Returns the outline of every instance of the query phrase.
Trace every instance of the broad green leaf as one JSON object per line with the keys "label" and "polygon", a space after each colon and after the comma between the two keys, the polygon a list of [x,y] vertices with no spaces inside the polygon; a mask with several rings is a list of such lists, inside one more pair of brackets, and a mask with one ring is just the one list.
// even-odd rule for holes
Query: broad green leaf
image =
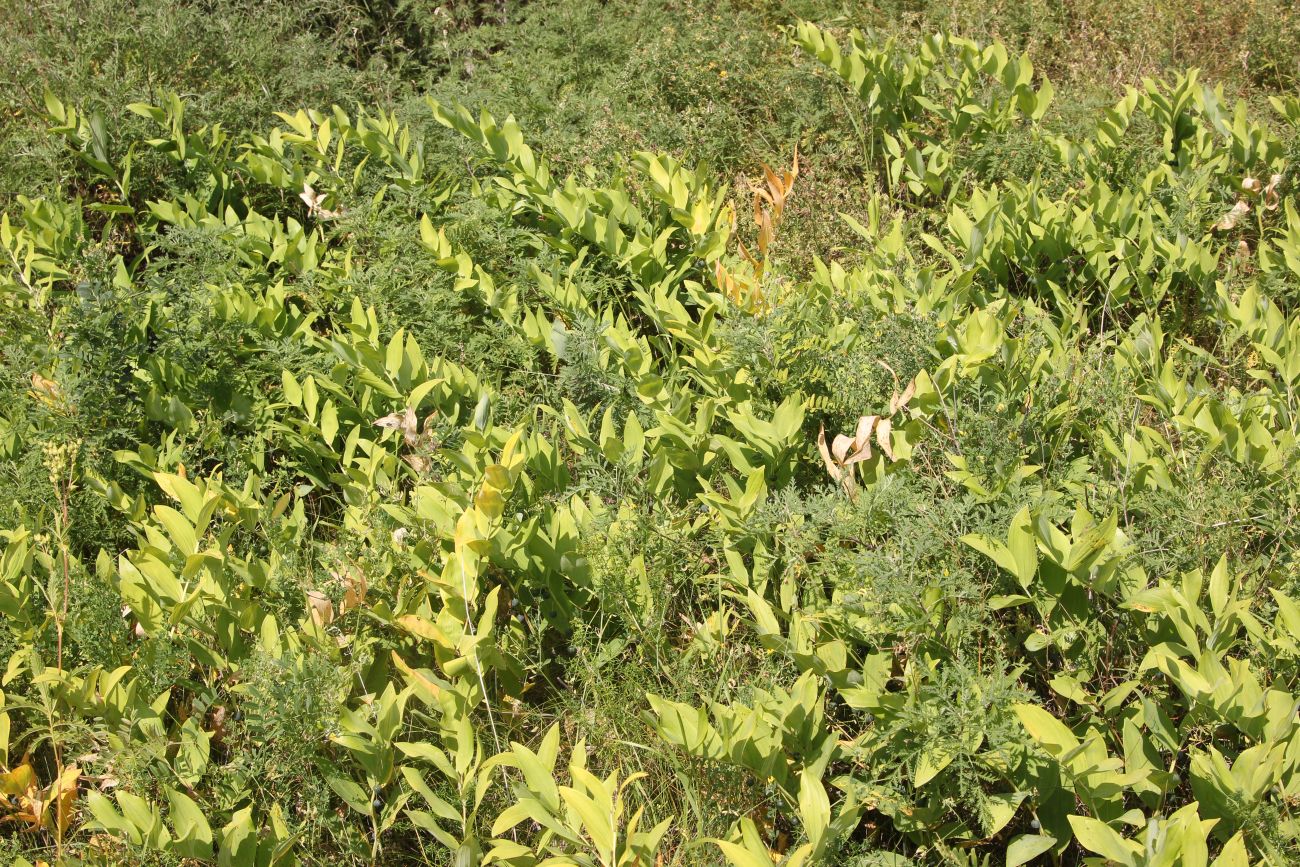
{"label": "broad green leaf", "polygon": [[190,716],[180,730],[180,742],[174,762],[175,773],[182,782],[191,787],[197,785],[206,771],[209,763],[211,734],[202,730],[195,717]]}
{"label": "broad green leaf", "polygon": [[1118,833],[1104,823],[1089,817],[1073,815],[1068,818],[1077,842],[1085,849],[1126,867],[1138,867],[1141,848],[1135,843],[1126,840]]}
{"label": "broad green leaf", "polygon": [[176,510],[164,505],[156,505],[154,509],[154,514],[167,530],[169,537],[181,554],[187,556],[196,553],[198,549],[198,543],[194,526]]}
{"label": "broad green leaf", "polygon": [[1244,837],[1242,832],[1238,832],[1225,844],[1214,861],[1211,867],[1251,867]]}
{"label": "broad green leaf", "polygon": [[1028,733],[1051,754],[1058,757],[1079,746],[1079,742],[1070,729],[1044,709],[1036,705],[1024,704],[1014,704],[1013,709]]}
{"label": "broad green leaf", "polygon": [[325,781],[351,809],[367,815],[371,810],[371,799],[360,785],[348,779],[333,775],[327,775]]}
{"label": "broad green leaf", "polygon": [[212,830],[201,808],[189,797],[178,790],[168,789],[166,793],[170,807],[170,818],[178,843],[186,844],[186,857],[199,858],[210,857],[213,838]]}
{"label": "broad green leaf", "polygon": [[1033,529],[1032,519],[1028,507],[1024,507],[1013,517],[1008,533],[1007,549],[1013,566],[1011,570],[1023,588],[1029,588],[1037,572],[1038,564],[1038,551]]}
{"label": "broad green leaf", "polygon": [[513,744],[513,758],[516,765],[524,775],[526,784],[530,792],[552,813],[558,813],[560,809],[560,794],[553,775],[553,770],[545,765],[536,754],[522,744]]}
{"label": "broad green leaf", "polygon": [[952,762],[958,752],[953,748],[941,745],[936,745],[922,752],[917,759],[913,782],[917,788],[923,787],[928,783]]}
{"label": "broad green leaf", "polygon": [[1056,843],[1056,839],[1050,836],[1033,834],[1022,834],[1012,839],[1006,850],[1005,867],[1019,867],[1051,849]]}
{"label": "broad green leaf", "polygon": [[989,827],[985,829],[988,836],[996,835],[1008,824],[1015,815],[1026,796],[1023,792],[1008,793],[989,795],[988,806],[990,817]]}
{"label": "broad green leaf", "polygon": [[611,817],[608,807],[601,807],[591,798],[569,787],[560,787],[559,792],[564,801],[580,817],[584,831],[599,851],[603,863],[613,863],[613,857],[615,841],[615,830],[611,823]]}
{"label": "broad green leaf", "polygon": [[323,441],[327,444],[332,444],[337,436],[339,425],[336,408],[333,399],[326,401],[321,411],[320,422],[320,428]]}
{"label": "broad green leaf", "polygon": [[731,842],[720,840],[711,841],[722,851],[728,862],[733,867],[773,867],[774,860],[766,853],[757,854],[747,848]]}
{"label": "broad green leaf", "polygon": [[990,558],[999,566],[1016,576],[1018,569],[1017,562],[1011,550],[1004,544],[983,534],[968,534],[961,537],[960,541]]}
{"label": "broad green leaf", "polygon": [[829,799],[823,784],[810,770],[806,769],[800,773],[799,812],[805,832],[816,847],[830,824],[831,810]]}

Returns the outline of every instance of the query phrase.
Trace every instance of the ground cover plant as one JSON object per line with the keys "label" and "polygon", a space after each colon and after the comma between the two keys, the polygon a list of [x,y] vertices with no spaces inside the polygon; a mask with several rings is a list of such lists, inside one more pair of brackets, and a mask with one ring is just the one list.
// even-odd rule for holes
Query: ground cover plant
{"label": "ground cover plant", "polygon": [[1293,13],[1284,3],[1168,10],[1163,3],[891,4],[851,10],[829,2],[455,3],[269,4],[53,0],[9,9],[0,150],[0,854],[16,865],[443,865],[1288,865],[1300,857],[1300,478],[1300,213],[1294,197],[1300,123]]}

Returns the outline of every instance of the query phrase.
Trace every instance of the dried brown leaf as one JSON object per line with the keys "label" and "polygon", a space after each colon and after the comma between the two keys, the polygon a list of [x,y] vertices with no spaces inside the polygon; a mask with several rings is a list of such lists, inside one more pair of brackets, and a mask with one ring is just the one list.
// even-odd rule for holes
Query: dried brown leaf
{"label": "dried brown leaf", "polygon": [[[364,574],[355,573],[350,570],[343,579],[346,589],[340,607],[340,614],[364,605],[369,586]],[[337,579],[337,573],[333,573]]]}
{"label": "dried brown leaf", "polygon": [[828,472],[832,478],[837,482],[841,480],[843,474],[841,469],[833,459],[826,440],[824,425],[819,426],[818,443],[818,448]]}
{"label": "dried brown leaf", "polygon": [[323,208],[323,203],[328,195],[323,193],[317,193],[310,184],[304,184],[304,189],[298,196],[308,207],[309,216],[319,219],[329,219],[341,216],[342,209],[331,210]]}
{"label": "dried brown leaf", "polygon": [[334,608],[332,602],[327,595],[317,590],[308,590],[306,594],[312,620],[319,626],[326,626],[334,621]]}
{"label": "dried brown leaf", "polygon": [[855,451],[845,462],[845,466],[848,467],[865,460],[869,460],[872,456],[873,452],[869,443],[867,443],[861,448]]}
{"label": "dried brown leaf", "polygon": [[48,801],[55,803],[55,819],[60,835],[65,834],[70,826],[72,821],[74,804],[78,794],[78,783],[82,774],[78,766],[73,765],[65,768],[61,777],[52,783],[48,797]]}
{"label": "dried brown leaf", "polygon": [[855,439],[842,434],[837,434],[832,442],[831,451],[835,458],[837,464],[843,465],[848,457],[855,448]]}
{"label": "dried brown leaf", "polygon": [[892,419],[884,418],[878,424],[875,430],[877,442],[883,452],[891,461],[895,460],[891,441],[892,423]]}
{"label": "dried brown leaf", "polygon": [[785,188],[781,177],[768,166],[764,163],[762,167],[768,187],[771,192],[771,199],[774,204],[778,202],[784,198]]}
{"label": "dried brown leaf", "polygon": [[906,387],[901,394],[895,394],[890,403],[890,416],[894,415],[899,411],[905,408],[915,394],[916,390],[916,382],[915,377]]}
{"label": "dried brown leaf", "polygon": [[390,430],[397,430],[401,432],[407,445],[415,445],[419,440],[418,427],[418,421],[413,407],[408,407],[400,413],[393,413],[378,419],[373,423],[378,427]]}
{"label": "dried brown leaf", "polygon": [[1250,210],[1250,206],[1248,202],[1244,200],[1239,200],[1229,212],[1215,225],[1214,229],[1226,231],[1235,228],[1237,224]]}
{"label": "dried brown leaf", "polygon": [[770,216],[765,212],[759,222],[758,248],[760,256],[766,258],[771,241],[774,239],[774,230]]}
{"label": "dried brown leaf", "polygon": [[1282,174],[1273,174],[1270,178],[1268,185],[1264,187],[1262,192],[1265,204],[1264,205],[1265,209],[1270,211],[1278,209],[1279,204],[1279,195],[1278,190],[1281,185],[1283,178]]}
{"label": "dried brown leaf", "polygon": [[857,424],[855,432],[855,440],[859,449],[864,446],[869,447],[872,431],[879,418],[877,415],[861,416]]}

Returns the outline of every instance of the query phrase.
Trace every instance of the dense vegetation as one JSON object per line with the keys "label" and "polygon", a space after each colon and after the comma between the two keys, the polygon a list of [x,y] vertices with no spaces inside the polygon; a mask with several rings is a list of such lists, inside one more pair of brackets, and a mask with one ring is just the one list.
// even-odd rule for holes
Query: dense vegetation
{"label": "dense vegetation", "polygon": [[889,2],[867,10],[822,0],[480,3],[5,0],[0,9],[0,579],[0,857],[17,864],[790,865],[1286,865],[1300,858],[1300,213],[1294,199],[1300,155],[1300,17],[1287,2]]}

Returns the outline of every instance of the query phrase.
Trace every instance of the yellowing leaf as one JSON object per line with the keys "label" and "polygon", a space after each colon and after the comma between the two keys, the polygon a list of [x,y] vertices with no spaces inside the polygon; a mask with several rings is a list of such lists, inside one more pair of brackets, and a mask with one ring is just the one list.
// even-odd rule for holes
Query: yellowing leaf
{"label": "yellowing leaf", "polygon": [[66,833],[71,823],[73,808],[78,792],[78,784],[81,774],[79,767],[74,765],[66,768],[61,776],[51,785],[48,798],[55,806],[55,821],[60,834]]}
{"label": "yellowing leaf", "polygon": [[1013,709],[1028,733],[1052,755],[1059,756],[1079,745],[1078,740],[1067,726],[1041,707],[1029,704],[1014,704]]}
{"label": "yellowing leaf", "polygon": [[21,796],[35,786],[36,778],[34,770],[29,763],[25,762],[0,777],[0,793],[9,796]]}
{"label": "yellowing leaf", "polygon": [[391,656],[395,665],[407,678],[408,683],[416,689],[416,694],[425,700],[426,704],[434,707],[438,706],[438,698],[442,694],[445,684],[427,676],[418,670],[411,667],[394,651]]}
{"label": "yellowing leaf", "polygon": [[32,394],[44,403],[51,406],[57,404],[62,398],[62,392],[58,383],[37,373],[32,373],[30,378],[32,386]]}
{"label": "yellowing leaf", "polygon": [[395,622],[400,628],[421,639],[431,641],[450,649],[455,649],[455,645],[443,631],[433,623],[426,619],[417,615],[406,615],[396,618]]}
{"label": "yellowing leaf", "polygon": [[580,818],[583,828],[601,856],[602,863],[612,864],[615,839],[608,805],[603,807],[587,796],[570,787],[559,787],[559,794],[564,801]]}
{"label": "yellowing leaf", "polygon": [[721,840],[712,841],[722,851],[728,862],[733,867],[771,867],[774,862],[779,861],[779,856],[776,852],[765,855],[759,855],[744,847],[737,844]]}
{"label": "yellowing leaf", "polygon": [[1212,867],[1249,867],[1249,857],[1242,832],[1238,832],[1226,843],[1213,863]]}

